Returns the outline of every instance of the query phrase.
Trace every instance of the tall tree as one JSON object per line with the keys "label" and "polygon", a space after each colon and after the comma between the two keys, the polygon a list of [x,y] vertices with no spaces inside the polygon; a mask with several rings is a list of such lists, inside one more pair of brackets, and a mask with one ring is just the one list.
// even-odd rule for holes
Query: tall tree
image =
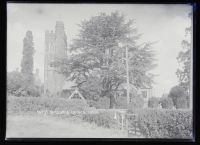
{"label": "tall tree", "polygon": [[24,78],[24,85],[26,86],[33,83],[33,56],[35,51],[33,45],[33,38],[32,33],[31,31],[27,31],[26,34],[25,38],[23,40],[23,57],[21,63],[21,72]]}
{"label": "tall tree", "polygon": [[[110,98],[110,108],[114,108],[115,100],[114,94],[118,88],[122,83],[126,83],[126,66],[123,58],[125,57],[125,47],[128,47],[129,66],[130,83],[139,88],[143,86],[151,85],[153,81],[152,78],[152,74],[147,72],[155,66],[154,61],[154,55],[152,50],[151,43],[144,43],[139,45],[135,42],[139,39],[140,35],[137,34],[137,29],[133,25],[133,20],[126,21],[124,16],[119,14],[118,12],[114,12],[109,15],[102,13],[96,16],[91,17],[89,20],[82,21],[80,25],[80,32],[78,38],[74,39],[74,42],[70,50],[77,53],[73,55],[69,58],[71,59],[63,60],[60,64],[63,73],[67,74],[71,74],[71,79],[76,81],[80,90],[88,96],[92,95],[99,96],[106,96]],[[120,47],[118,43],[122,43],[125,45]]]}
{"label": "tall tree", "polygon": [[[179,52],[177,59],[177,60],[179,64],[179,68],[177,70],[176,74],[179,80],[179,85],[184,88],[188,95],[188,104],[189,102],[189,97],[190,83],[191,63],[191,50],[192,46],[191,44],[191,40],[189,40],[186,39],[182,41],[182,46],[183,50]],[[189,39],[192,37],[192,33],[191,35],[192,30],[192,26],[189,27],[185,29],[186,36],[189,36]],[[192,18],[192,14],[190,12],[189,17]],[[189,104],[188,105],[189,107]]]}

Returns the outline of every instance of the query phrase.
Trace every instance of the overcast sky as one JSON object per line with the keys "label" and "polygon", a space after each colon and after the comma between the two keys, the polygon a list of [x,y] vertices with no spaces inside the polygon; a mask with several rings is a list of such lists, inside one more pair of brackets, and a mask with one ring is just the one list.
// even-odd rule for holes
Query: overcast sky
{"label": "overcast sky", "polygon": [[79,28],[78,25],[82,19],[88,19],[92,16],[99,14],[101,12],[105,12],[109,14],[117,10],[125,15],[126,19],[135,19],[135,24],[138,29],[138,32],[143,34],[141,40],[142,41],[158,41],[153,47],[156,52],[156,57],[158,66],[152,71],[154,74],[158,75],[155,79],[156,84],[154,85],[155,95],[160,96],[163,92],[167,93],[171,87],[178,83],[176,73],[175,75],[178,65],[176,58],[181,49],[181,42],[185,37],[185,28],[191,25],[191,21],[187,14],[193,9],[190,5],[157,5],[121,4],[56,4],[13,4],[11,3],[7,5],[7,71],[14,71],[18,66],[19,70],[22,57],[23,39],[27,30],[32,30],[34,42],[34,47],[36,51],[34,58],[34,69],[39,67],[41,80],[43,81],[44,77],[44,47],[45,49],[44,34],[45,30],[54,30],[56,21],[59,20],[64,22],[68,43],[71,43],[71,41],[78,33]]}

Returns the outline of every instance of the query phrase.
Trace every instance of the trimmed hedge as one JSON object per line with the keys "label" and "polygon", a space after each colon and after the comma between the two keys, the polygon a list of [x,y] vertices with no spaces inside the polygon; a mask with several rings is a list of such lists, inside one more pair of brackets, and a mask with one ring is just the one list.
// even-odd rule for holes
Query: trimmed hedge
{"label": "trimmed hedge", "polygon": [[48,110],[49,111],[81,111],[85,110],[88,106],[88,104],[82,100],[76,99],[69,100],[62,98],[52,97],[54,98],[48,97],[22,97],[8,96],[7,101],[7,109],[8,113],[20,113],[31,112],[44,111]]}
{"label": "trimmed hedge", "polygon": [[162,108],[167,109],[172,109],[174,107],[173,100],[171,98],[167,97],[162,97],[160,101],[160,103],[162,107]]}
{"label": "trimmed hedge", "polygon": [[159,98],[155,97],[151,97],[150,99],[149,97],[148,103],[148,107],[151,108],[158,108],[159,106]]}
{"label": "trimmed hedge", "polygon": [[87,100],[87,104],[88,103],[90,107],[95,107],[97,109],[109,109],[110,101],[110,99],[106,97],[101,97],[103,98],[99,98],[98,101],[91,100]]}
{"label": "trimmed hedge", "polygon": [[114,118],[114,113],[110,111],[100,111],[100,112],[92,114],[88,113],[89,114],[84,114],[82,117],[83,120],[88,122],[90,123],[94,123],[98,126],[109,128],[111,128],[115,127],[117,123],[115,119]]}
{"label": "trimmed hedge", "polygon": [[174,110],[162,109],[160,110],[156,109],[144,109],[135,111],[137,110],[131,111],[138,114],[138,119],[140,131],[142,132],[142,134],[148,138],[192,138],[192,111],[188,110]]}

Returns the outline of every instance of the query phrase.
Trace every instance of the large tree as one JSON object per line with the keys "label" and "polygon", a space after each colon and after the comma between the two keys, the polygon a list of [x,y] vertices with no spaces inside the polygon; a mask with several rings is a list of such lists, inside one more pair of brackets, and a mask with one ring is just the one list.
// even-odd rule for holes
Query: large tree
{"label": "large tree", "polygon": [[[191,75],[190,77],[191,69],[191,45],[192,47],[191,42],[191,38],[190,40],[192,33],[191,35],[192,30],[192,26],[185,28],[186,37],[187,36],[189,36],[189,40],[187,39],[183,40],[182,43],[182,48],[183,48],[179,53],[177,59],[177,60],[179,64],[179,68],[178,68],[176,73],[179,80],[179,85],[184,88],[188,95],[187,94],[188,98],[187,96],[188,100],[188,104],[189,102],[189,97],[190,83]],[[192,18],[192,14],[190,12],[189,17]],[[188,105],[189,107],[189,104]]]}
{"label": "large tree", "polygon": [[31,31],[27,31],[26,34],[25,38],[23,40],[23,55],[21,63],[21,72],[24,78],[24,85],[26,86],[33,83],[33,56],[35,51],[33,45],[33,38],[32,33]]}
{"label": "large tree", "polygon": [[[125,55],[125,47],[128,47],[129,68],[130,83],[137,87],[150,86],[153,81],[152,74],[148,73],[155,65],[153,62],[154,60],[154,55],[152,50],[151,43],[144,43],[139,45],[135,42],[139,39],[140,35],[137,34],[137,30],[133,24],[133,20],[126,21],[124,16],[119,14],[118,12],[114,12],[109,15],[102,13],[87,20],[82,21],[80,25],[80,32],[78,36],[74,41],[71,47],[71,51],[75,53],[69,58],[60,62],[61,69],[63,73],[67,75],[71,74],[71,79],[76,81],[80,90],[88,96],[94,96],[98,97],[102,96],[106,96],[110,98],[110,108],[114,108],[115,100],[114,94],[118,88],[122,83],[126,83],[126,67],[124,59]],[[119,46],[119,43],[125,44],[123,46]]]}

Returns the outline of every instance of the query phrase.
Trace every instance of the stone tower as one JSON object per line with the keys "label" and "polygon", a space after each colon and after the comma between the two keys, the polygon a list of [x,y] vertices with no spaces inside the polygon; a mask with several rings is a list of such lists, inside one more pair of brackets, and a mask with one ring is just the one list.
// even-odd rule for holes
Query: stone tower
{"label": "stone tower", "polygon": [[44,94],[53,96],[57,96],[60,93],[65,82],[65,76],[57,72],[55,67],[53,67],[51,63],[58,59],[61,59],[67,57],[67,38],[64,30],[64,26],[63,22],[57,21],[56,24],[55,28],[55,32],[51,31],[52,32],[46,31],[45,34],[45,54],[44,73]]}

